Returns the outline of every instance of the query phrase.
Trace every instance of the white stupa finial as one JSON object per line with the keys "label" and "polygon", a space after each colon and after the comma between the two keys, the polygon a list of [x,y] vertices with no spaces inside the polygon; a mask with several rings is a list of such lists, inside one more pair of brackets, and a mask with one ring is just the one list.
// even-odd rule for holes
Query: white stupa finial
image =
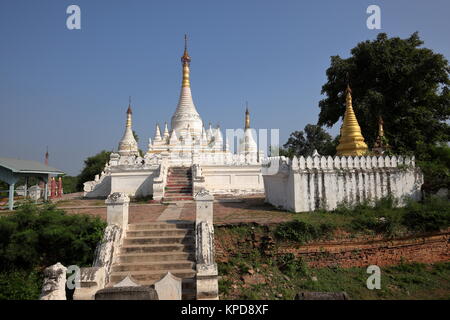
{"label": "white stupa finial", "polygon": [[169,143],[169,144],[173,145],[178,143],[178,139],[177,134],[175,129],[173,129],[170,136]]}
{"label": "white stupa finial", "polygon": [[154,141],[160,141],[162,140],[161,135],[159,124],[156,124],[155,134],[154,139]]}
{"label": "white stupa finial", "polygon": [[168,125],[166,121],[165,124],[163,136],[164,140],[165,139],[169,138],[169,134]]}

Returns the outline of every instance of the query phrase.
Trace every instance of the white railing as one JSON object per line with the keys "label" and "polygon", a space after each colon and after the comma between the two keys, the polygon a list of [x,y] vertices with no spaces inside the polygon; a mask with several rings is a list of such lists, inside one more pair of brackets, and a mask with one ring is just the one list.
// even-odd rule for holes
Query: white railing
{"label": "white railing", "polygon": [[319,169],[325,170],[330,169],[359,169],[392,168],[400,167],[402,166],[415,167],[415,157],[389,156],[359,156],[354,157],[336,156],[337,157],[325,156],[306,157],[301,156],[297,158],[295,156],[291,159],[282,156],[280,157],[270,157],[263,159],[262,163],[263,169],[263,174],[268,171],[269,168],[287,166],[294,170]]}

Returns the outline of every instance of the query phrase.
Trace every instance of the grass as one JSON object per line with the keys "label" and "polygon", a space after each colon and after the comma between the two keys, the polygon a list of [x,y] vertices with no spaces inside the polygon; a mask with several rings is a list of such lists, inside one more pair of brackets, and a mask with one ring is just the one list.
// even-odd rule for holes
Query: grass
{"label": "grass", "polygon": [[430,198],[421,203],[410,202],[403,208],[395,207],[395,203],[388,198],[381,200],[374,205],[362,204],[352,207],[341,206],[331,212],[325,212],[321,211],[295,214],[293,221],[279,224],[274,234],[278,239],[305,243],[319,239],[328,239],[338,231],[347,233],[354,237],[360,235],[374,235],[379,234],[388,237],[392,237],[444,230],[450,227],[450,202],[444,199],[436,198]]}
{"label": "grass", "polygon": [[[246,285],[241,279],[245,271],[240,268],[228,267],[228,273],[218,272],[222,277],[219,282],[221,299],[246,299],[254,300],[265,299],[274,300],[278,299],[289,300],[294,299],[295,295],[302,291],[331,292],[346,292],[350,298],[355,300],[384,299],[450,299],[450,262],[431,265],[419,264],[403,264],[396,266],[381,268],[381,290],[369,290],[366,285],[367,278],[371,275],[366,273],[366,268],[350,268],[346,269],[336,268],[329,268],[309,269],[302,261],[294,260],[290,262],[291,266],[286,268],[272,259],[263,259],[260,263],[259,272],[266,279],[261,283]],[[219,270],[223,272],[223,266],[219,265]]]}
{"label": "grass", "polygon": [[[380,235],[391,238],[406,235],[414,235],[448,229],[450,225],[450,201],[435,198],[431,198],[421,203],[409,203],[403,208],[396,208],[394,203],[389,199],[383,199],[374,205],[362,204],[351,208],[342,206],[332,212],[317,212],[293,214],[293,221],[280,223],[275,226],[264,226],[253,224],[244,224],[233,226],[216,227],[215,233],[223,248],[228,251],[227,259],[218,262],[220,279],[219,284],[221,299],[293,299],[299,291],[345,292],[353,299],[450,299],[450,262],[429,265],[413,263],[381,268],[381,290],[368,290],[365,283],[370,274],[366,273],[366,268],[349,268],[345,269],[336,267],[318,268],[308,268],[304,262],[292,254],[276,254],[277,250],[269,250],[280,245],[289,245],[341,237],[343,232],[345,237],[358,237],[362,235]],[[257,274],[257,281],[251,280]]]}

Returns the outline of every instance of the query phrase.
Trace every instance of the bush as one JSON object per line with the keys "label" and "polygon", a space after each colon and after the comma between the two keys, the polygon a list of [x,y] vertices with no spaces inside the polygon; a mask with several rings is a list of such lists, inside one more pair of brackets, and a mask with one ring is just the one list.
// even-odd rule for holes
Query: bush
{"label": "bush", "polygon": [[0,300],[23,300],[38,299],[40,294],[43,281],[42,273],[39,273],[35,271],[15,270],[13,271],[8,271],[0,272]]}
{"label": "bush", "polygon": [[309,273],[308,267],[304,261],[300,259],[297,259],[294,254],[290,253],[280,255],[277,260],[279,270],[283,272],[285,274],[289,276],[307,276]]}
{"label": "bush", "polygon": [[444,199],[432,197],[433,198],[426,199],[423,204],[411,202],[405,207],[406,212],[403,217],[403,224],[408,227],[411,231],[420,232],[430,232],[442,230],[450,227],[450,202]]}
{"label": "bush", "polygon": [[424,181],[423,190],[429,193],[435,193],[441,188],[445,188],[450,189],[450,148],[447,144],[429,145],[421,143],[418,146],[417,154],[418,158],[417,165],[422,169],[424,176]]}
{"label": "bush", "polygon": [[323,237],[331,233],[334,229],[332,225],[328,223],[322,223],[317,225],[310,223],[302,221],[292,221],[288,222],[279,224],[275,231],[276,237],[282,240],[289,240],[298,242],[303,243]]}
{"label": "bush", "polygon": [[81,267],[91,264],[97,243],[102,239],[105,223],[97,217],[85,215],[68,215],[64,211],[56,209],[52,204],[41,207],[31,204],[25,204],[19,208],[16,213],[0,219],[0,271],[15,270],[15,269],[26,270],[46,267],[57,262],[67,265],[75,264]]}

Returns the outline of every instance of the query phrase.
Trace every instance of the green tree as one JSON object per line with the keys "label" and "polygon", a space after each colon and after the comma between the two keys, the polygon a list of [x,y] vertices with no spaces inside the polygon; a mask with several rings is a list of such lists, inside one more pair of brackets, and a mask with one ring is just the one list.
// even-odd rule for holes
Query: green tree
{"label": "green tree", "polygon": [[[139,137],[137,133],[133,130],[132,132],[135,139],[138,144],[139,142]],[[143,156],[143,152],[139,147],[138,149],[139,154],[142,158]]]}
{"label": "green tree", "polygon": [[334,156],[336,151],[336,143],[328,133],[321,127],[317,125],[307,124],[304,129],[304,131],[296,131],[291,134],[288,140],[284,145],[284,149],[280,149],[280,155],[291,157],[294,156],[311,156],[316,148],[320,155],[329,155]]}
{"label": "green tree", "polygon": [[95,179],[95,174],[100,174],[103,169],[105,165],[109,160],[111,152],[103,150],[97,154],[91,157],[88,157],[84,162],[85,166],[79,176],[78,174],[77,188],[78,192],[83,190],[83,183],[87,181],[91,181]]}
{"label": "green tree", "polygon": [[77,176],[73,176],[63,175],[62,177],[63,191],[65,194],[68,193],[72,193],[77,192],[78,177]]}
{"label": "green tree", "polygon": [[384,33],[380,33],[375,40],[362,42],[351,50],[351,56],[346,59],[336,56],[331,56],[331,65],[327,70],[328,82],[322,86],[322,91],[327,97],[319,102],[320,112],[318,124],[332,127],[345,113],[345,95],[343,94],[349,80],[352,90],[354,109],[366,141],[371,148],[377,136],[377,125],[379,116],[383,116],[385,133],[394,152],[401,153],[415,152],[420,144],[432,146],[441,141],[445,142],[449,140],[450,134],[450,127],[447,122],[450,116],[450,83],[449,76],[450,68],[448,62],[443,55],[435,53],[429,49],[421,47],[423,43],[419,37],[418,33],[414,33],[408,39],[390,38]]}

